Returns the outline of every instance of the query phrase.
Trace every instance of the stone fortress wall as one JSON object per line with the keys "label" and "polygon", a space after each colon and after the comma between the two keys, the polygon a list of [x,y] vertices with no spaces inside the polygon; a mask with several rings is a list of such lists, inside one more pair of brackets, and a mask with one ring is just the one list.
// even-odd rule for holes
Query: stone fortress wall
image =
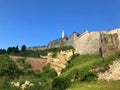
{"label": "stone fortress wall", "polygon": [[[116,29],[112,30],[99,32],[91,32],[85,31],[84,33],[80,34],[78,34],[74,32],[69,38],[61,36],[64,37],[57,40],[55,40],[49,43],[48,46],[45,47],[49,49],[50,48],[51,48],[63,46],[73,46],[75,49],[75,53],[84,54],[95,54],[100,53],[100,48],[105,56],[106,55],[116,51],[119,51],[120,49],[120,29]],[[39,48],[42,50],[45,48]]]}

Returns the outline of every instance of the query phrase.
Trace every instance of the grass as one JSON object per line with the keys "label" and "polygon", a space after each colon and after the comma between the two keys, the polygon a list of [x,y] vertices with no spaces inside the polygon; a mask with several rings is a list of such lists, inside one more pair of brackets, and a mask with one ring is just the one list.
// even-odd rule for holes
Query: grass
{"label": "grass", "polygon": [[109,81],[111,82],[103,81],[99,81],[95,82],[86,82],[78,83],[74,83],[66,90],[120,90],[120,81]]}
{"label": "grass", "polygon": [[[120,58],[120,57],[119,53],[116,53],[104,58],[103,58],[99,55],[91,55],[87,54],[85,55],[81,55],[75,54],[68,63],[67,67],[64,69],[60,77],[68,78],[71,79],[69,80],[74,79],[74,82],[70,82],[70,86],[66,89],[69,90],[120,90],[120,81],[112,81],[108,82],[104,81],[85,81],[86,77],[84,76],[90,75],[92,75],[88,73],[91,71],[95,72],[97,71],[93,71],[97,68],[101,68],[105,70],[101,70],[104,71],[108,69],[108,64],[110,63],[117,58]],[[46,66],[47,67],[43,69],[43,72],[36,72],[36,74],[33,73],[35,72],[27,73],[22,75],[18,78],[16,78],[12,80],[8,80],[5,78],[0,78],[0,90],[16,90],[18,89],[13,89],[6,83],[10,83],[11,81],[15,81],[15,82],[19,81],[19,82],[23,83],[27,80],[31,81],[31,82],[36,84],[37,86],[32,88],[32,89],[33,90],[52,90],[51,88],[52,84],[51,84],[53,80],[57,77],[55,73],[51,70],[49,66],[48,67]],[[10,58],[6,55],[2,55],[4,56],[0,56],[1,61],[2,60],[6,60]],[[38,82],[42,82],[42,85],[38,85]],[[88,77],[86,78],[90,78],[92,77]],[[31,89],[27,89],[30,90],[32,90]],[[77,76],[77,81],[76,79]],[[7,85],[9,86],[6,86]],[[40,88],[42,89],[39,89]]]}
{"label": "grass", "polygon": [[78,56],[72,60],[71,61],[67,67],[66,66],[66,70],[61,74],[64,76],[69,76],[70,73],[74,72],[74,70],[84,71],[82,70],[86,69],[87,71],[90,67],[94,67],[93,66],[96,62],[101,61],[102,58],[98,55],[80,55]]}
{"label": "grass", "polygon": [[[107,57],[103,58],[101,56],[97,55],[78,55],[73,58],[69,63],[69,64],[63,72],[61,76],[70,77],[70,79],[74,79],[75,78],[72,78],[76,76],[76,72],[77,72],[77,76],[80,78],[83,77],[91,71],[95,72],[104,71],[108,69],[109,69],[108,66],[109,62],[110,63],[117,58],[119,58],[119,56],[120,58],[119,53],[114,53],[116,54],[113,54]],[[96,82],[94,81],[89,82],[83,81],[81,80],[83,79],[79,79],[75,81],[71,84],[71,86],[66,90],[120,90],[119,84],[120,86],[120,81],[109,81],[111,82],[100,81],[100,84],[97,80]],[[100,68],[96,71],[95,70],[96,68]],[[102,71],[101,69],[102,67]]]}
{"label": "grass", "polygon": [[108,66],[109,62],[110,63],[117,58],[119,58],[119,56],[120,58],[119,53],[114,53],[116,54],[113,54],[107,57],[103,58],[99,55],[92,55],[88,54],[82,55],[76,55],[76,57],[71,60],[70,61],[68,65],[65,70],[64,69],[62,75],[65,76],[67,76],[75,70],[79,70],[80,71],[84,69],[88,70],[92,69],[99,68],[103,67]]}

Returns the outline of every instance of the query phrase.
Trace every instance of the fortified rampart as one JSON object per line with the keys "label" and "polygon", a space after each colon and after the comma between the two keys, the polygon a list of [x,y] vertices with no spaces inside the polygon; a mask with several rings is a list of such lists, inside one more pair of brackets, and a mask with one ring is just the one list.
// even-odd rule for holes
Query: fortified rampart
{"label": "fortified rampart", "polygon": [[89,32],[91,33],[87,32],[85,33],[83,34],[85,35],[81,35],[74,41],[74,45],[73,45],[75,49],[75,53],[84,54],[94,54],[99,52],[100,42],[100,33],[96,32]]}
{"label": "fortified rampart", "polygon": [[106,55],[111,54],[109,53],[115,52],[120,50],[120,29],[116,29],[112,30],[99,32],[91,32],[85,31],[84,33],[80,34],[75,33],[75,32],[68,38],[65,37],[57,40],[55,40],[49,43],[47,47],[49,50],[49,48],[53,48],[63,46],[73,46],[75,49],[75,53],[84,54],[96,54],[102,52],[103,56]]}
{"label": "fortified rampart", "polygon": [[38,51],[36,50],[43,50],[47,49],[47,46],[36,46],[32,47],[30,47],[26,50]]}

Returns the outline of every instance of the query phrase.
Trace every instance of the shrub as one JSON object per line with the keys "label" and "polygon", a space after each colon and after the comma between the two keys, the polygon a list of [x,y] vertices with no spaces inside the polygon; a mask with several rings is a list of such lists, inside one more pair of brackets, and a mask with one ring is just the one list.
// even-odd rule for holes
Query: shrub
{"label": "shrub", "polygon": [[41,72],[39,70],[35,70],[37,71],[34,71],[34,76],[37,77],[41,77]]}
{"label": "shrub", "polygon": [[5,76],[6,77],[0,78],[0,90],[22,90],[19,88],[13,87],[11,84],[11,79],[10,78]]}
{"label": "shrub", "polygon": [[57,77],[59,78],[55,78],[52,83],[52,90],[64,90],[68,87],[69,87],[71,83],[69,78],[61,77]]}
{"label": "shrub", "polygon": [[1,77],[0,84],[0,89],[5,89],[6,87],[6,89],[10,87],[10,81],[9,83],[10,79],[9,77],[3,77],[2,79]]}
{"label": "shrub", "polygon": [[71,71],[71,73],[66,77],[68,77],[72,80],[77,82],[84,81],[88,81],[88,82],[97,80],[98,76],[97,78],[97,73],[93,71],[94,72],[89,72],[89,69],[85,68],[81,69],[83,70],[75,69]]}
{"label": "shrub", "polygon": [[25,61],[25,58],[20,58],[16,60],[18,61],[17,62],[20,68],[26,70],[28,70],[32,68],[32,67],[29,63]]}
{"label": "shrub", "polygon": [[57,74],[54,69],[51,68],[49,64],[43,68],[42,74],[44,77],[55,78],[53,77],[57,76]]}
{"label": "shrub", "polygon": [[18,60],[17,58],[17,63],[25,64],[25,59],[23,58],[19,58]]}
{"label": "shrub", "polygon": [[30,63],[26,62],[24,65],[24,69],[31,69],[32,67]]}
{"label": "shrub", "polygon": [[88,82],[97,80],[98,77],[96,73],[94,72],[88,72],[84,77],[82,80],[83,81],[88,81]]}
{"label": "shrub", "polygon": [[8,56],[4,55],[2,56],[0,56],[0,76],[8,76],[12,78],[17,77],[22,74],[22,72],[17,66],[15,62],[11,60]]}

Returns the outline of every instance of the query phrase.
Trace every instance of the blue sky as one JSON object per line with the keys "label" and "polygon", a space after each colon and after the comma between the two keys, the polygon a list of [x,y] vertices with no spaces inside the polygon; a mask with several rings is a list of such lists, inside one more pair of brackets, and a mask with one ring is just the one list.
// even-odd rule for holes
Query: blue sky
{"label": "blue sky", "polygon": [[23,45],[24,44],[28,47],[33,46],[37,46],[46,45],[51,41],[56,39],[61,38],[61,31],[63,27],[64,29],[66,34],[69,36],[74,32],[82,33],[83,32],[87,29],[89,31],[95,31],[108,30],[118,28],[120,28],[120,0],[0,0],[0,48],[6,48],[10,46],[14,46],[18,45],[19,47]]}

